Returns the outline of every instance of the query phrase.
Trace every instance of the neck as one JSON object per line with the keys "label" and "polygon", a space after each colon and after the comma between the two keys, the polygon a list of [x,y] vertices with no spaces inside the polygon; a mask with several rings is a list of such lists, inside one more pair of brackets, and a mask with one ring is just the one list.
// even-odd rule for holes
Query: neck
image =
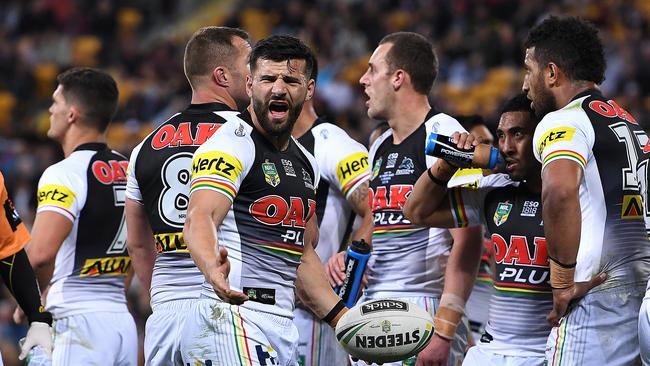
{"label": "neck", "polygon": [[541,174],[540,170],[537,170],[525,178],[528,189],[533,193],[537,194],[542,192],[542,183]]}
{"label": "neck", "polygon": [[284,134],[280,136],[276,136],[268,134],[266,130],[262,127],[251,105],[248,108],[254,126],[256,130],[264,136],[277,150],[282,151],[286,150],[289,144],[290,133]]}
{"label": "neck", "polygon": [[312,103],[309,101],[304,104],[301,112],[296,122],[292,131],[292,136],[297,139],[301,137],[308,131],[309,131],[318,117],[316,113]]}
{"label": "neck", "polygon": [[392,116],[388,118],[388,124],[393,130],[393,141],[395,144],[399,144],[416,130],[421,125],[431,108],[426,95],[417,94],[414,96],[410,96],[407,98],[401,98],[404,100],[395,100],[395,108]]}
{"label": "neck", "polygon": [[90,143],[105,143],[106,141],[105,134],[95,130],[87,129],[89,130],[77,131],[73,130],[66,134],[62,139],[61,144],[65,157],[68,157],[79,146],[83,144]]}
{"label": "neck", "polygon": [[556,90],[555,96],[558,104],[558,108],[562,108],[568,104],[575,96],[587,90],[592,89],[596,89],[597,85],[593,82],[585,81],[570,81],[563,87],[561,87]]}
{"label": "neck", "polygon": [[234,99],[224,90],[214,90],[207,88],[198,88],[192,90],[191,104],[201,104],[218,102],[226,105],[232,109],[237,110],[237,105]]}

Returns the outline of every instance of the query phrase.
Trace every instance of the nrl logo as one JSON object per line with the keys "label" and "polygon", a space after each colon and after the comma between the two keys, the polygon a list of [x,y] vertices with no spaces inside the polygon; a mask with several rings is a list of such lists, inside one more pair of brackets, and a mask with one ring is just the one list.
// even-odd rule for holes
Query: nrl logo
{"label": "nrl logo", "polygon": [[512,208],[512,204],[507,202],[500,202],[498,205],[493,218],[494,223],[498,226],[504,224],[507,220],[509,216],[510,212]]}
{"label": "nrl logo", "polygon": [[262,169],[265,177],[265,181],[270,185],[273,187],[277,187],[278,186],[280,182],[280,178],[274,163],[268,162],[268,159],[266,162],[262,164]]}

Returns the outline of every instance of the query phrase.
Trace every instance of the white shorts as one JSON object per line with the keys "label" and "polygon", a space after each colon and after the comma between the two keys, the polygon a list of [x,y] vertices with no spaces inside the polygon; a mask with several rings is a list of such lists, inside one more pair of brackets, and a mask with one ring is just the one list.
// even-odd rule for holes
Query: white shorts
{"label": "white shorts", "polygon": [[158,304],[152,308],[153,311],[147,320],[145,328],[144,352],[145,362],[145,366],[184,366],[181,355],[180,344],[182,331],[186,316],[190,309],[197,300],[195,299],[187,299],[183,300],[174,300]]}
{"label": "white shorts", "polygon": [[98,311],[96,312],[78,314],[55,319],[53,324],[54,334],[54,347],[52,361],[52,366],[89,365],[100,365],[133,366],[137,365],[138,343],[136,325],[130,313],[126,312],[106,312]]}
{"label": "white shorts", "polygon": [[[455,338],[452,342],[448,362],[448,366],[457,366],[462,364],[467,344],[467,339],[468,329],[467,318],[463,316],[463,318],[458,326]],[[434,316],[439,304],[439,299],[431,297],[390,297],[390,298],[404,301],[416,304]],[[393,366],[416,365],[417,356],[414,356],[406,360],[392,363],[384,363],[383,366]],[[374,295],[371,297],[362,297],[359,301],[359,303],[371,300],[383,299],[384,297]],[[351,362],[353,366],[367,366],[368,364],[361,360]]]}
{"label": "white shorts", "polygon": [[640,311],[639,315],[638,326],[639,336],[640,354],[643,365],[650,365],[650,289],[648,289],[643,300]]}
{"label": "white shorts", "polygon": [[527,357],[507,355],[498,354],[491,351],[480,346],[480,342],[478,345],[470,348],[466,354],[462,365],[465,366],[540,366],[544,365],[545,358],[544,356],[532,357],[534,356]]}
{"label": "white shorts", "polygon": [[327,324],[315,318],[311,312],[298,308],[294,309],[294,322],[299,332],[298,357],[299,365],[304,366],[344,366],[348,365],[348,355],[339,344],[336,338],[334,330]]}
{"label": "white shorts", "polygon": [[546,347],[546,359],[549,366],[568,365],[600,365],[617,366],[640,364],[638,330],[639,312],[645,288],[641,286],[622,286],[588,294],[576,303],[570,306],[568,314],[561,319],[559,327],[554,327],[549,336]]}
{"label": "white shorts", "polygon": [[193,365],[228,365],[261,366],[279,365],[284,366],[298,366],[297,357],[298,333],[297,329],[290,318],[252,310],[211,299],[200,299],[188,312],[183,329],[181,341],[181,350],[183,363]]}

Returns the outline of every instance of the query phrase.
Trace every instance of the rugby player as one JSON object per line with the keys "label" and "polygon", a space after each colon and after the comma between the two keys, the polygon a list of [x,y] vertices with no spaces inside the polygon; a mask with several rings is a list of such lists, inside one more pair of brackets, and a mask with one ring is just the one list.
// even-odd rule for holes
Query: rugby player
{"label": "rugby player", "polygon": [[[641,193],[646,194],[648,158],[647,152],[647,137],[633,117],[614,101],[603,96],[597,86],[603,81],[606,65],[602,44],[595,26],[579,18],[549,17],[531,30],[526,41],[524,90],[532,102],[532,107],[541,121],[535,130],[533,145],[535,156],[542,164],[542,195],[544,230],[547,241],[553,291],[553,307],[548,319],[554,327],[548,339],[546,354],[548,364],[627,365],[639,362],[638,316],[645,285],[650,273],[650,247],[645,229]],[[608,275],[604,283],[590,290],[584,284],[603,272]]]}
{"label": "rugby player", "polygon": [[[373,248],[367,271],[369,282],[361,301],[382,298],[395,298],[415,303],[433,314],[443,308],[436,317],[450,325],[445,328],[435,327],[436,334],[430,343],[416,358],[419,365],[454,365],[462,360],[466,344],[467,325],[465,320],[461,321],[462,310],[473,285],[480,256],[481,227],[458,229],[453,234],[447,229],[426,228],[414,225],[403,216],[402,210],[417,177],[437,160],[424,154],[425,140],[431,132],[447,135],[464,130],[456,120],[430,106],[428,97],[437,73],[437,61],[431,43],[418,33],[400,32],[385,36],[370,58],[368,71],[359,79],[368,98],[367,105],[369,118],[387,121],[391,128],[378,138],[370,148],[369,161],[372,168],[369,197],[374,217],[374,226],[372,238]],[[448,317],[450,307],[454,310],[452,318]]]}
{"label": "rugby player", "polygon": [[314,248],[318,235],[315,194],[320,176],[315,158],[291,137],[291,132],[305,100],[313,97],[314,81],[310,79],[313,56],[310,49],[296,38],[287,36],[272,36],[257,43],[251,53],[249,62],[251,74],[247,81],[247,92],[253,103],[239,119],[231,119],[197,150],[193,158],[190,202],[184,232],[190,254],[205,277],[200,299],[190,308],[183,332],[181,346],[184,363],[196,364],[295,365],[297,361],[298,331],[292,321],[294,306],[294,289],[303,304],[319,318],[333,326],[347,309],[332,290]]}
{"label": "rugby player", "polygon": [[[345,131],[317,115],[313,105],[313,99],[306,100],[292,132],[292,136],[315,157],[321,176],[316,195],[316,212],[320,234],[316,252],[324,264],[341,249],[346,247],[348,239],[355,240],[363,239],[370,244],[372,229],[372,214],[367,200],[369,174],[367,149],[362,145],[351,138]],[[300,336],[299,349],[299,364],[306,366],[316,366],[347,365],[348,356],[338,343],[333,329],[300,305],[294,311],[294,320]],[[310,78],[316,82],[318,71],[317,60],[314,59]],[[350,233],[354,219],[354,214],[358,215],[361,223],[354,232]],[[333,287],[339,284],[333,283]]]}
{"label": "rugby player", "polygon": [[240,29],[210,26],[197,30],[186,45],[183,64],[186,76],[192,90],[191,104],[168,119],[143,140],[133,151],[130,159],[127,185],[126,218],[128,230],[127,245],[135,270],[144,287],[150,289],[152,313],[146,322],[144,353],[146,365],[182,365],[180,350],[180,335],[189,304],[199,297],[203,276],[190,257],[182,235],[189,198],[189,187],[191,172],[191,161],[194,151],[214,133],[227,119],[236,114],[237,109],[244,110],[250,101],[245,89],[250,47],[248,34]]}
{"label": "rugby player", "polygon": [[[0,172],[0,275],[8,289],[15,298],[23,311],[30,325],[18,359],[23,360],[34,346],[40,346],[48,357],[51,357],[52,347],[52,334],[51,330],[52,316],[49,312],[45,311],[41,303],[41,296],[34,273],[26,254],[24,247],[31,237],[8,195],[4,182],[4,177]],[[0,366],[2,366],[2,360],[0,356]]]}
{"label": "rugby player", "polygon": [[47,288],[46,309],[52,313],[54,320],[53,366],[94,364],[135,365],[137,356],[137,337],[135,323],[127,308],[125,292],[125,278],[130,268],[130,259],[126,251],[126,232],[124,216],[127,159],[119,153],[108,148],[105,142],[105,132],[116,110],[119,91],[112,76],[100,71],[86,68],[75,68],[58,75],[58,86],[52,96],[50,127],[46,135],[61,144],[65,159],[47,168],[40,179],[37,192],[38,208],[32,231],[33,238],[26,250],[42,289]]}

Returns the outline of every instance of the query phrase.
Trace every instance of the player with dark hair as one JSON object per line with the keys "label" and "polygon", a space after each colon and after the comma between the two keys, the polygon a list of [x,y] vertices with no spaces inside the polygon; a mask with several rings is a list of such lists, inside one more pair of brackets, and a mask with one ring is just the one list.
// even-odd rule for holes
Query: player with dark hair
{"label": "player with dark hair", "polygon": [[[585,20],[572,17],[549,17],[531,30],[526,41],[524,90],[541,122],[536,128],[533,143],[535,156],[542,164],[542,188],[543,216],[550,263],[553,292],[553,308],[548,318],[554,327],[548,340],[546,357],[549,364],[627,365],[640,361],[637,324],[644,286],[650,275],[650,248],[645,228],[643,201],[647,202],[648,156],[646,150],[648,139],[633,117],[613,100],[605,98],[596,86],[604,79],[605,63],[603,47],[596,28]],[[588,283],[595,277],[604,283],[592,289]]]}
{"label": "player with dark hair", "polygon": [[193,159],[190,202],[183,234],[192,257],[205,277],[199,300],[189,309],[181,343],[183,362],[191,364],[297,365],[298,332],[292,321],[294,306],[294,291],[304,305],[318,317],[333,326],[347,309],[331,289],[314,248],[318,235],[315,194],[320,178],[318,166],[313,156],[290,135],[305,100],[313,96],[314,82],[310,77],[313,64],[311,50],[296,38],[287,36],[273,36],[256,43],[250,55],[251,76],[247,79],[247,91],[253,102],[247,111],[229,120],[195,152]]}
{"label": "player with dark hair", "polygon": [[[345,131],[316,114],[313,98],[306,101],[292,131],[292,136],[315,157],[321,176],[316,195],[316,212],[320,234],[316,252],[324,264],[342,248],[346,248],[349,240],[364,240],[370,244],[372,229],[372,216],[368,202],[368,184],[369,174],[367,149],[348,135]],[[345,365],[349,356],[337,342],[333,329],[300,305],[294,312],[294,320],[300,335],[299,349],[300,365],[313,366]],[[318,73],[317,61],[314,56],[311,79],[316,81]],[[355,231],[351,232],[356,214],[360,220],[360,225]]]}
{"label": "player with dark hair", "polygon": [[199,297],[203,276],[190,257],[182,234],[189,198],[192,155],[200,145],[219,129],[222,124],[237,114],[236,110],[245,108],[249,101],[245,88],[250,47],[248,34],[240,29],[212,26],[202,28],[195,32],[186,45],[184,59],[184,69],[192,90],[191,102],[186,108],[170,117],[149,135],[132,152],[130,161],[127,186],[126,217],[128,228],[127,243],[135,271],[145,288],[150,289],[152,313],[146,322],[144,353],[146,365],[183,365],[180,350],[181,333],[188,307]]}
{"label": "player with dark hair", "polygon": [[116,365],[135,365],[137,356],[137,339],[135,323],[127,308],[125,292],[125,278],[130,268],[130,259],[126,252],[126,232],[124,215],[127,158],[105,145],[105,132],[116,110],[118,98],[118,89],[112,77],[106,73],[89,68],[73,68],[58,76],[59,85],[54,92],[48,136],[62,145],[65,159],[47,168],[39,181],[37,194],[38,208],[32,231],[33,238],[26,250],[42,289],[48,287],[46,307],[54,316],[54,340],[53,365],[111,364]]}
{"label": "player with dark hair", "polygon": [[[428,228],[412,224],[403,214],[403,207],[418,176],[434,163],[436,159],[424,155],[425,140],[431,132],[449,135],[464,130],[456,120],[430,106],[428,97],[437,73],[437,60],[431,43],[418,33],[400,32],[385,36],[369,59],[369,68],[360,80],[368,99],[367,104],[369,118],[388,121],[390,128],[374,142],[370,149],[369,160],[372,170],[370,189],[371,208],[374,214],[373,251],[368,264],[368,284],[361,301],[383,298],[394,298],[415,303],[436,316],[435,336],[426,348],[417,355],[417,364],[457,364],[462,358],[465,350],[467,329],[466,320],[461,320],[464,306],[473,284],[480,255],[481,235],[480,227],[459,229],[453,233],[446,229]],[[337,256],[330,260],[329,268],[336,270],[331,261],[341,260]],[[460,261],[461,256],[469,260]]]}

